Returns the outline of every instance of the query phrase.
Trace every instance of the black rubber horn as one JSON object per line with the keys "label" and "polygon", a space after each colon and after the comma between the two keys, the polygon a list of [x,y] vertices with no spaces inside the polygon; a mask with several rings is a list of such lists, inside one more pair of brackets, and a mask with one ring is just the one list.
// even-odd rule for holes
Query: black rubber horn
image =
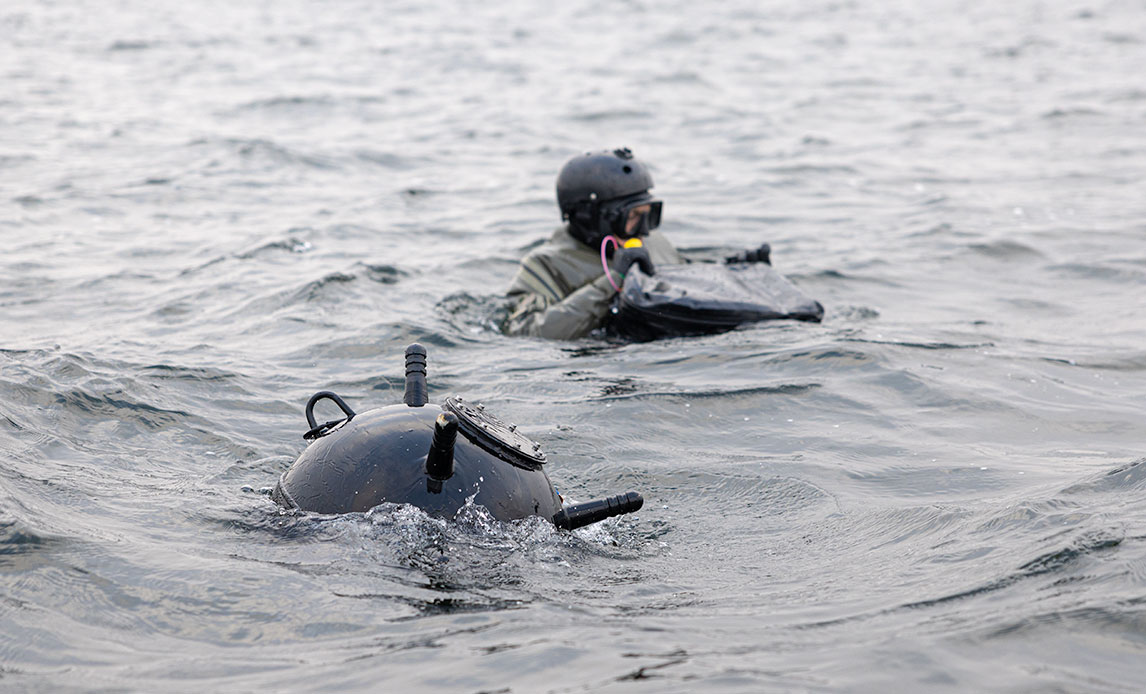
{"label": "black rubber horn", "polygon": [[443,412],[437,417],[432,441],[425,465],[425,471],[428,476],[437,480],[448,480],[453,474],[453,462],[454,448],[459,424],[456,415],[448,412]]}
{"label": "black rubber horn", "polygon": [[635,491],[631,491],[625,494],[566,507],[557,512],[553,519],[554,525],[563,529],[572,530],[612,517],[638,511],[643,505],[643,497]]}
{"label": "black rubber horn", "polygon": [[423,407],[428,401],[426,375],[427,353],[425,348],[417,342],[407,347],[405,353],[405,373],[406,377],[404,397],[405,404],[412,407]]}

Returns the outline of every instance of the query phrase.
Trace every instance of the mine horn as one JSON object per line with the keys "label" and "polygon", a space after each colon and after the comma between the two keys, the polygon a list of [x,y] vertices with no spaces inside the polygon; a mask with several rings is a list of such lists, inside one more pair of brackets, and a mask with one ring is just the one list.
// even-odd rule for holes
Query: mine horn
{"label": "mine horn", "polygon": [[458,428],[458,418],[453,413],[442,412],[435,421],[434,434],[425,464],[425,471],[428,477],[439,482],[449,479],[453,475],[454,467],[454,449]]}
{"label": "mine horn", "polygon": [[417,342],[407,347],[405,353],[405,373],[406,379],[404,397],[405,404],[411,407],[423,407],[428,401],[426,378],[427,353],[425,348]]}
{"label": "mine horn", "polygon": [[635,491],[630,491],[625,494],[566,507],[558,511],[553,518],[553,524],[559,528],[570,530],[576,529],[611,517],[638,511],[643,505],[643,497]]}

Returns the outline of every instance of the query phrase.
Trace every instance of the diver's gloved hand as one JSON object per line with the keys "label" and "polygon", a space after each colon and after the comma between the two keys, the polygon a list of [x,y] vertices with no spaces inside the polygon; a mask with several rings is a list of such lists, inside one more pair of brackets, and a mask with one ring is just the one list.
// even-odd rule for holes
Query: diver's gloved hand
{"label": "diver's gloved hand", "polygon": [[729,264],[736,263],[754,263],[761,262],[770,265],[770,244],[765,243],[756,249],[752,250],[744,251],[736,255],[727,257],[725,262]]}
{"label": "diver's gloved hand", "polygon": [[647,275],[651,276],[655,274],[655,268],[648,251],[644,246],[636,246],[622,249],[620,253],[616,255],[613,265],[613,269],[623,274],[627,273],[630,267],[635,264]]}

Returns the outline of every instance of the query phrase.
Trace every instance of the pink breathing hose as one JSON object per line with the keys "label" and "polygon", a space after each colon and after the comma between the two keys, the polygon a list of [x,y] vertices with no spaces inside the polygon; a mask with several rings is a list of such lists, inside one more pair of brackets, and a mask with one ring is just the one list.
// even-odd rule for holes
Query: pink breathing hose
{"label": "pink breathing hose", "polygon": [[[606,251],[606,247],[607,243],[612,242],[615,250],[621,250],[621,244],[615,236],[611,235],[606,235],[601,242],[600,250],[601,260],[605,275],[612,286],[618,293],[622,290],[614,280],[607,260]],[[622,282],[625,275],[621,274]]]}

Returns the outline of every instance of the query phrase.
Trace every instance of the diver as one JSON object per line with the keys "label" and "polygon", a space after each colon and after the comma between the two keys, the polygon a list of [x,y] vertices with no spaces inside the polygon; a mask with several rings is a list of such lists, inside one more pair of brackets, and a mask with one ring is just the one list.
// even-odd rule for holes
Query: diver
{"label": "diver", "polygon": [[[556,184],[557,201],[564,225],[558,228],[545,244],[526,255],[507,293],[512,303],[504,328],[508,334],[538,336],[551,339],[576,339],[604,325],[610,314],[610,307],[624,277],[635,264],[645,275],[655,275],[657,265],[671,265],[689,262],[658,229],[663,207],[662,201],[649,194],[654,182],[648,168],[625,147],[611,151],[588,152],[570,159],[559,172]],[[726,258],[725,262],[769,262],[770,245],[764,244],[757,249]]]}

